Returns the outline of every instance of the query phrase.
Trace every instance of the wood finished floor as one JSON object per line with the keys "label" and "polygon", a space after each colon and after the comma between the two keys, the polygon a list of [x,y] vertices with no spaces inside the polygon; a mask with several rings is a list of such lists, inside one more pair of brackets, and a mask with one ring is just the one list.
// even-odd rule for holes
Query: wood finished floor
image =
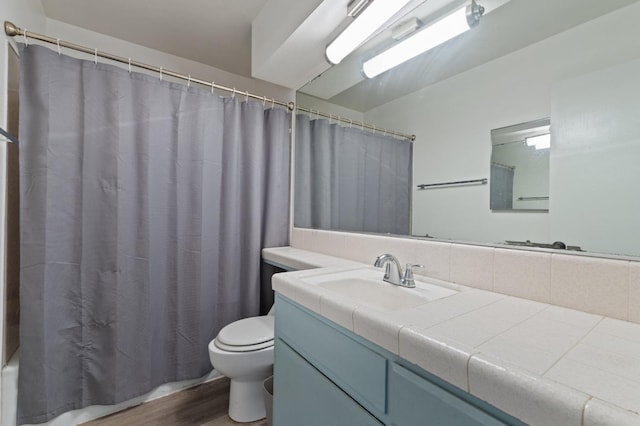
{"label": "wood finished floor", "polygon": [[155,400],[82,424],[84,426],[134,426],[143,425],[166,426],[184,425],[205,426],[230,426],[235,425],[258,426],[266,426],[266,420],[249,423],[236,423],[228,417],[229,380],[225,377]]}

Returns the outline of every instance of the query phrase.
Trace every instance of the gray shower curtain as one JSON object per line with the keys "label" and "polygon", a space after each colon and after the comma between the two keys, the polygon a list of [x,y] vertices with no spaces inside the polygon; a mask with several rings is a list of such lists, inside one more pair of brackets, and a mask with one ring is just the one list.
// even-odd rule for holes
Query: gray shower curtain
{"label": "gray shower curtain", "polygon": [[21,347],[19,377],[18,423],[40,423],[71,409],[96,404],[113,404],[148,392],[158,384],[203,376],[211,368],[206,347],[222,326],[241,317],[258,314],[260,296],[260,248],[288,244],[289,137],[290,113],[280,108],[264,110],[261,102],[244,102],[125,70],[61,55],[40,46],[22,47],[20,92],[21,264]]}
{"label": "gray shower curtain", "polygon": [[299,114],[296,118],[296,157],[294,210],[295,226],[307,228],[402,234],[410,234],[411,184],[412,180],[412,143],[405,139],[401,140],[359,129],[332,124],[323,119],[312,120],[307,115]]}

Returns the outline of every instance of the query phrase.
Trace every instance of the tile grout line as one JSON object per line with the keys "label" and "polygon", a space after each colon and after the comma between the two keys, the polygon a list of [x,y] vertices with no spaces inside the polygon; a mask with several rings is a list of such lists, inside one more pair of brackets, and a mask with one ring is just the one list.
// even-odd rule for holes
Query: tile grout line
{"label": "tile grout line", "polygon": [[[492,340],[515,328],[520,325],[529,320],[540,313],[548,309],[549,307],[548,306],[543,309],[534,313],[504,330],[500,332],[496,335],[489,338],[483,341],[474,347],[474,349],[480,349],[478,348],[491,340]],[[484,353],[481,351],[477,352],[480,353]],[[513,296],[506,296],[509,297],[515,297]]]}
{"label": "tile grout line", "polygon": [[357,303],[351,314],[351,322],[352,326],[351,329],[352,332],[357,334],[355,330],[356,328],[355,319],[355,315],[356,311],[362,307],[362,305],[359,305]]}
{"label": "tile grout line", "polygon": [[491,291],[496,292],[495,288],[496,276],[496,269],[497,271],[495,260],[495,248],[494,248],[492,260],[492,282]]}
{"label": "tile grout line", "polygon": [[593,396],[589,395],[589,396],[585,402],[584,403],[581,412],[581,426],[585,426],[585,414],[587,407],[588,403],[593,399]]}
{"label": "tile grout line", "polygon": [[[449,321],[453,320],[462,316],[479,310],[492,305],[509,297],[511,297],[506,295],[501,295],[505,296],[491,302],[484,305],[479,306],[470,310],[451,317],[443,320],[437,323],[433,324],[428,327],[420,330],[427,331],[437,326]],[[482,290],[485,291],[487,290]]]}
{"label": "tile grout line", "polygon": [[[629,382],[638,383],[634,378],[629,378],[628,376],[624,376],[616,372],[612,372],[604,369],[599,366],[594,366],[585,362],[581,360],[572,360],[573,363],[581,365],[607,374]],[[633,409],[623,407],[612,401],[606,401],[612,404],[629,411]],[[553,380],[566,386],[573,387],[571,385],[560,382],[555,379],[548,379]],[[586,391],[577,388],[573,388],[583,393],[587,394]]]}
{"label": "tile grout line", "polygon": [[[492,337],[472,348],[472,352],[469,356],[467,360],[467,367],[466,371],[468,392],[471,393],[470,386],[469,367],[472,357],[478,355],[483,354],[483,352],[478,350],[478,347],[492,339],[504,333],[526,321],[530,319],[534,316],[547,309],[548,307],[541,310],[524,319],[513,326],[503,331],[497,335]],[[447,319],[435,324],[424,330],[424,332],[436,326],[461,316],[478,310],[496,303],[507,298],[512,296],[504,296],[504,297],[492,302],[474,309]],[[398,332],[398,356],[400,353],[400,343],[399,338],[400,334],[400,330],[407,326],[402,326]],[[425,336],[426,337],[434,338],[435,337]]]}
{"label": "tile grout line", "polygon": [[[505,299],[510,296],[503,295],[505,297],[501,297],[494,301],[465,312],[450,318],[443,320],[423,330],[426,331],[436,326],[459,317],[478,310],[488,306],[490,306],[500,301]],[[467,391],[471,394],[470,387],[469,366],[471,359],[477,353],[471,353],[467,360],[466,372],[467,382]],[[400,336],[402,328],[406,328],[412,326],[409,324],[407,325],[402,325],[398,331],[398,355],[401,356]]]}
{"label": "tile grout line", "polygon": [[491,285],[490,287],[492,292],[495,292],[495,269],[496,271],[495,264],[495,253],[496,249],[494,246],[491,251],[491,271],[492,269],[491,276]]}
{"label": "tile grout line", "polygon": [[455,283],[455,281],[453,281],[453,248],[451,244],[449,244],[448,253],[448,281]]}
{"label": "tile grout line", "polygon": [[406,325],[401,325],[397,333],[397,343],[398,351],[397,355],[400,356],[401,351],[400,344],[400,336],[402,329],[406,327]]}
{"label": "tile grout line", "polygon": [[467,382],[467,393],[472,394],[471,390],[470,375],[470,365],[472,358],[478,354],[480,353],[478,352],[474,352],[469,355],[469,356],[467,360],[466,370]]}
{"label": "tile grout line", "polygon": [[604,321],[606,317],[602,316],[600,320],[589,329],[586,332],[582,337],[575,342],[572,346],[562,353],[562,355],[548,368],[540,375],[543,377],[554,367],[571,351],[579,344],[599,325]]}
{"label": "tile grout line", "polygon": [[551,253],[549,257],[549,285],[547,297],[548,302],[547,303],[551,304],[551,297],[553,282],[553,266],[555,254]]}
{"label": "tile grout line", "polygon": [[627,308],[626,321],[630,321],[631,319],[631,261],[629,261],[627,267]]}

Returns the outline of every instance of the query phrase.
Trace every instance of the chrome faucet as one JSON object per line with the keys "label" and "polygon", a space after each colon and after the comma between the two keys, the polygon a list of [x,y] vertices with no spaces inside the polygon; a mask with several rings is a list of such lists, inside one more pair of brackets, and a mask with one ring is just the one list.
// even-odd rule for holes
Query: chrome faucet
{"label": "chrome faucet", "polygon": [[415,287],[415,283],[413,275],[412,267],[424,267],[421,265],[417,265],[407,264],[405,272],[403,274],[401,265],[397,258],[390,254],[382,254],[375,259],[374,266],[377,267],[381,267],[385,266],[385,273],[383,279],[384,281],[395,285],[412,288]]}
{"label": "chrome faucet", "polygon": [[402,268],[397,258],[390,254],[382,254],[376,258],[374,265],[376,267],[382,267],[386,265],[385,274],[383,280],[392,284],[401,285],[402,279]]}

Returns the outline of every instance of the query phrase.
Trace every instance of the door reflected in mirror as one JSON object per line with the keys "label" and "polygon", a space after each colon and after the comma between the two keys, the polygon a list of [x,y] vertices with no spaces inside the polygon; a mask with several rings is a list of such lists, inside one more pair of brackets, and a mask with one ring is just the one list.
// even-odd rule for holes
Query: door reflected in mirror
{"label": "door reflected in mirror", "polygon": [[512,210],[529,211],[549,211],[549,157],[551,141],[550,126],[550,120],[547,118],[491,130],[492,149],[490,171],[490,209],[496,211]]}

